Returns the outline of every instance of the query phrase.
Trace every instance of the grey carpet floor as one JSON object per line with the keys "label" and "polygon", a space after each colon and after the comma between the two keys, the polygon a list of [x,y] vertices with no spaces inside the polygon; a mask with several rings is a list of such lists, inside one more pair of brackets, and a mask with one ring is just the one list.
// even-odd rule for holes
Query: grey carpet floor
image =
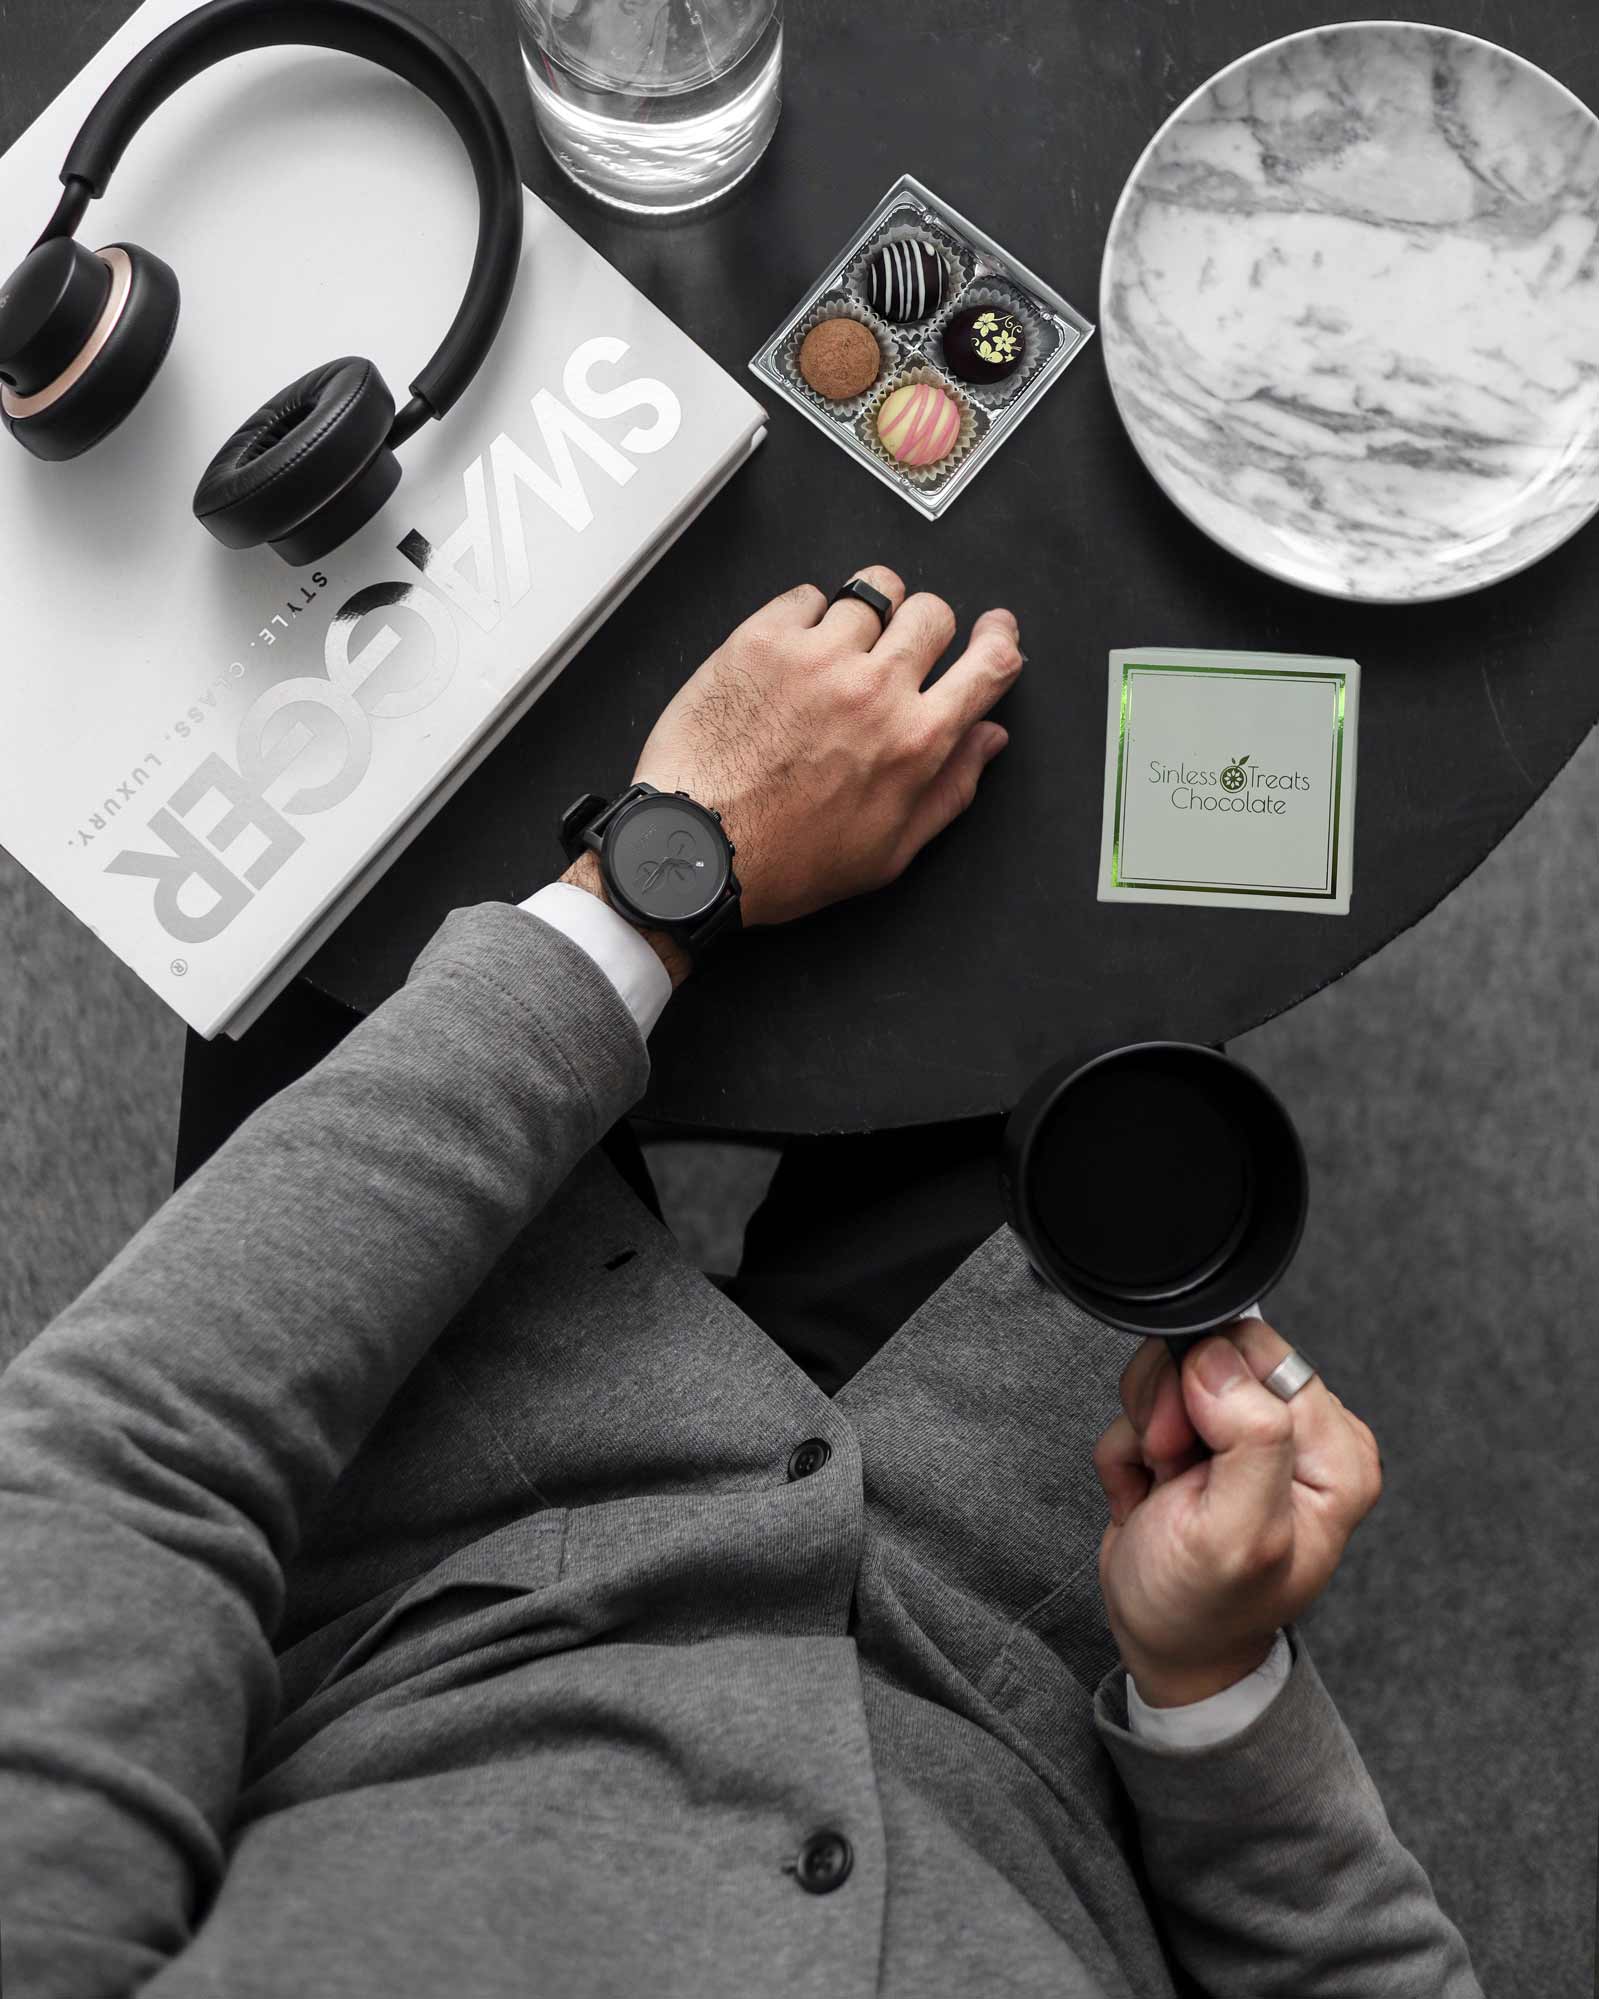
{"label": "grey carpet floor", "polygon": [[[1233,1046],[1283,1093],[1305,1134],[1313,1175],[1312,1219],[1302,1254],[1268,1311],[1374,1428],[1384,1449],[1386,1493],[1305,1629],[1391,1814],[1470,1943],[1486,1993],[1544,1999],[1593,1991],[1599,1786],[1599,1596],[1587,1554],[1595,1503],[1593,1410],[1599,1403],[1599,1071],[1593,1027],[1599,984],[1599,737],[1594,738],[1491,860],[1426,921],[1337,986]],[[0,1360],[4,1360],[80,1290],[167,1193],[183,1035],[147,992],[4,856],[0,856]],[[732,1268],[744,1223],[771,1171],[772,1155],[755,1149],[673,1144],[652,1154],[670,1219],[703,1267]]]}

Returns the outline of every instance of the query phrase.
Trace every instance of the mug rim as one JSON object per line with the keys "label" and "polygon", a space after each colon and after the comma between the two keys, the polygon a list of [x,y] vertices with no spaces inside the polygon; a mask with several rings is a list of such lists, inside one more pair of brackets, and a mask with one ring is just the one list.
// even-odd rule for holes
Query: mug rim
{"label": "mug rim", "polygon": [[[1034,1105],[1027,1100],[1052,1072],[1045,1068],[1013,1108],[1005,1135],[1004,1152],[1015,1152],[1001,1178],[1012,1189],[1011,1218],[1030,1261],[1042,1278],[1103,1324],[1143,1337],[1172,1338],[1206,1333],[1232,1323],[1279,1282],[1299,1248],[1308,1217],[1308,1162],[1298,1129],[1278,1094],[1254,1070],[1222,1050],[1203,1044],[1170,1039],[1147,1039],[1100,1051],[1057,1079]],[[1152,1332],[1146,1317],[1130,1317],[1127,1308],[1146,1301],[1124,1300],[1082,1282],[1061,1264],[1037,1215],[1029,1190],[1030,1171],[1037,1142],[1065,1093],[1093,1071],[1135,1056],[1169,1052],[1203,1059],[1243,1079],[1246,1087],[1252,1087],[1288,1136],[1301,1187],[1294,1222],[1283,1251],[1254,1289],[1258,1296],[1233,1309],[1202,1312],[1179,1325]],[[1025,1107],[1030,1121],[1019,1141],[1012,1140],[1010,1125]]]}

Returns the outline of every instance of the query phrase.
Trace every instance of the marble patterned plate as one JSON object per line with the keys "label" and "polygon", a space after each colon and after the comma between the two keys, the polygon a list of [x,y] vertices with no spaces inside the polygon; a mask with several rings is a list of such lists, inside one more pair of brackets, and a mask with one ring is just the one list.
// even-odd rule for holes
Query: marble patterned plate
{"label": "marble patterned plate", "polygon": [[1301,587],[1344,598],[1406,603],[1475,591],[1531,565],[1574,533],[1599,507],[1599,120],[1563,86],[1519,57],[1467,34],[1400,22],[1360,22],[1299,33],[1260,48],[1217,74],[1167,120],[1132,171],[1111,223],[1102,273],[1100,314],[1109,379],[1126,429],[1156,480],[1200,529],[1247,562]]}

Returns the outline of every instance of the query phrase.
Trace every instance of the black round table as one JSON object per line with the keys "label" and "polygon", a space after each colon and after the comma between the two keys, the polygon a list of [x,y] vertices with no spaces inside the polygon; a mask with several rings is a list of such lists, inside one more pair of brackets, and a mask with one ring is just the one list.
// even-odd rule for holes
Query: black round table
{"label": "black round table", "polygon": [[[1222,1043],[1329,983],[1428,911],[1493,849],[1563,765],[1599,713],[1599,545],[1591,528],[1532,570],[1481,595],[1417,608],[1359,607],[1307,595],[1262,576],[1210,544],[1153,485],[1119,424],[1094,341],[942,520],[926,523],[784,404],[773,401],[768,441],[476,775],[393,865],[286,995],[240,1045],[190,1043],[194,1095],[275,1035],[308,993],[366,1012],[397,987],[439,921],[461,903],[520,899],[561,871],[553,821],[579,791],[620,789],[653,716],[732,624],[782,587],[809,578],[830,589],[861,562],[882,561],[954,603],[964,625],[991,603],[1017,611],[1030,664],[999,712],[1012,737],[974,806],[893,888],[786,929],[748,934],[674,1001],[653,1036],[649,1116],[734,1133],[854,1131],[976,1116],[1005,1107],[1047,1060],[1151,1035]],[[1096,319],[1101,245],[1123,180],[1160,120],[1212,71],[1260,42],[1352,12],[1293,0],[1196,0],[1112,11],[1078,0],[915,0],[905,8],[790,0],[783,116],[769,155],[724,206],[691,220],[644,224],[600,210],[562,180],[537,141],[522,82],[512,1],[408,0],[483,73],[511,122],[528,184],[732,372],[755,387],[746,362],[899,173],[910,170]],[[1100,904],[1096,899],[1107,651],[1156,644],[1352,655],[1364,668],[1353,907],[1348,917]],[[1592,101],[1599,99],[1599,44],[1565,0],[1472,0],[1428,17],[1509,44]],[[14,130],[129,8],[87,9],[76,41],[59,36],[57,0],[11,0],[4,109]]]}

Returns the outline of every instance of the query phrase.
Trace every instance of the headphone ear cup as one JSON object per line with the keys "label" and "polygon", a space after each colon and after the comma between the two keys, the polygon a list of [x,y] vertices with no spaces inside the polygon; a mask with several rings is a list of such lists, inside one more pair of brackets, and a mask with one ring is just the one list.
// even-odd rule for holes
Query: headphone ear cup
{"label": "headphone ear cup", "polygon": [[194,496],[194,514],[221,543],[236,549],[270,543],[287,560],[299,564],[319,559],[376,513],[398,484],[401,468],[387,441],[396,415],[394,400],[373,362],[359,357],[344,357],[309,372],[255,412],[224,444],[201,478]]}
{"label": "headphone ear cup", "polygon": [[175,273],[160,258],[134,244],[112,244],[95,253],[110,269],[111,283],[101,315],[76,353],[63,359],[61,372],[31,395],[6,389],[0,397],[0,418],[14,438],[38,458],[54,461],[74,458],[101,441],[133,410],[155,377],[169,349],[179,317],[180,293]]}

